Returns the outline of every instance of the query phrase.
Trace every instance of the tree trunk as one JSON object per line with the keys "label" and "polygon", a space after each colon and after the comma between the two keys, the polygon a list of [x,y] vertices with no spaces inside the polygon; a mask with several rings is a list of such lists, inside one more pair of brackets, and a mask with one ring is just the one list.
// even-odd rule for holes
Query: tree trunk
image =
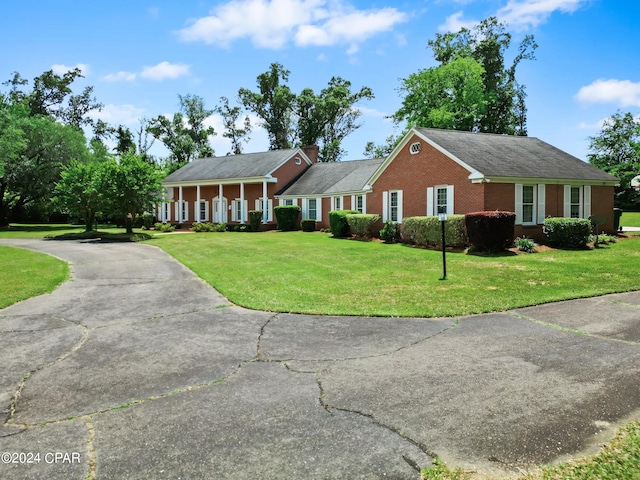
{"label": "tree trunk", "polygon": [[133,216],[130,214],[129,213],[126,217],[125,222],[126,233],[129,234],[133,234]]}
{"label": "tree trunk", "polygon": [[85,232],[89,232],[93,230],[94,213],[92,212],[88,212],[85,216]]}

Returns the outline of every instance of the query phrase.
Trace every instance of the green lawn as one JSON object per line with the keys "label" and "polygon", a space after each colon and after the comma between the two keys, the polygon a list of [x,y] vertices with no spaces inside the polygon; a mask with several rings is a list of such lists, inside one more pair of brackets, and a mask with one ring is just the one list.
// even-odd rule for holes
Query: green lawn
{"label": "green lawn", "polygon": [[67,263],[48,255],[24,249],[0,245],[0,276],[3,280],[0,284],[0,308],[4,308],[14,303],[34,296],[53,291],[58,285],[68,278],[69,270]]}
{"label": "green lawn", "polygon": [[594,250],[554,250],[531,254],[488,256],[470,255],[459,252],[447,252],[447,280],[442,280],[442,255],[440,251],[415,248],[409,246],[333,239],[328,234],[295,232],[236,233],[227,232],[183,235],[168,235],[150,240],[190,268],[234,303],[250,308],[272,311],[344,315],[438,317],[497,311],[560,300],[640,289],[640,278],[637,267],[640,261],[640,239],[629,239]]}
{"label": "green lawn", "polygon": [[623,226],[627,226],[640,227],[640,212],[623,212],[619,222]]}

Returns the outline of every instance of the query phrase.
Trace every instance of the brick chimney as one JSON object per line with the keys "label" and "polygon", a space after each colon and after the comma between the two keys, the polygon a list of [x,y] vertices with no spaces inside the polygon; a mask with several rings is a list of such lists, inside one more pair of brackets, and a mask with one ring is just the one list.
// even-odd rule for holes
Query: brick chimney
{"label": "brick chimney", "polygon": [[302,146],[301,149],[312,162],[312,163],[316,163],[318,162],[319,150],[319,146],[315,145],[311,145],[307,146]]}

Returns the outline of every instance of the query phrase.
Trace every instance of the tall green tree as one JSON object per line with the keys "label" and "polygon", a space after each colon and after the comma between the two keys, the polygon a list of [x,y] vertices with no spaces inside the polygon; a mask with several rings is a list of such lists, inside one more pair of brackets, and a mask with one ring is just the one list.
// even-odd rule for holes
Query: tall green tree
{"label": "tall green tree", "polygon": [[249,135],[252,129],[250,119],[248,115],[245,116],[241,127],[237,126],[242,114],[241,108],[238,106],[230,107],[228,98],[224,97],[220,97],[220,104],[214,109],[222,118],[225,130],[222,136],[231,140],[231,149],[226,155],[237,155],[242,153],[242,145],[250,140]]}
{"label": "tall green tree", "polygon": [[469,57],[458,57],[440,66],[422,70],[402,80],[400,90],[404,96],[401,108],[392,116],[396,122],[406,121],[408,127],[423,127],[471,131],[479,125],[487,110],[487,103],[483,82],[484,69],[478,61]]}
{"label": "tall green tree", "polygon": [[258,75],[257,80],[258,91],[254,92],[246,88],[240,88],[238,94],[239,99],[244,107],[262,119],[262,125],[267,132],[271,150],[291,148],[292,143],[291,138],[294,131],[293,115],[295,95],[286,84],[290,73],[280,63],[272,63],[268,71]]}
{"label": "tall green tree", "polygon": [[174,171],[196,158],[214,156],[214,151],[209,142],[209,137],[216,134],[214,127],[206,127],[204,122],[215,111],[206,109],[202,98],[195,95],[179,95],[179,110],[171,119],[162,115],[149,120],[146,129],[149,133],[162,142],[171,153],[167,163],[170,171]]}
{"label": "tall green tree", "polygon": [[[526,135],[526,96],[525,87],[517,81],[516,72],[518,65],[524,60],[532,60],[537,46],[532,35],[526,36],[517,47],[517,53],[508,66],[505,57],[511,46],[512,36],[507,30],[506,24],[500,22],[494,17],[489,17],[471,29],[464,28],[455,33],[436,34],[436,38],[428,42],[436,60],[440,65],[420,72],[404,80],[400,91],[405,93],[403,107],[392,117],[397,121],[415,119],[435,121],[433,126],[512,135]],[[464,72],[469,72],[468,87],[459,83],[465,79]],[[416,100],[424,100],[423,95],[414,95],[417,91],[429,96],[427,103]],[[479,98],[479,77],[481,81],[483,99]],[[465,110],[473,112],[469,115],[464,115]],[[447,80],[451,74],[452,80]]]}
{"label": "tall green tree", "polygon": [[615,206],[625,209],[640,210],[640,193],[634,190],[630,185],[631,179],[640,174],[640,118],[634,116],[629,112],[625,113],[617,112],[605,121],[600,132],[596,135],[589,138],[590,142],[588,159],[591,164],[619,178],[621,182],[616,189]]}
{"label": "tall green tree", "polygon": [[104,174],[109,183],[105,191],[106,203],[105,211],[124,220],[127,233],[133,233],[133,220],[136,216],[153,210],[154,206],[162,200],[163,188],[161,183],[165,175],[164,171],[157,167],[146,162],[140,155],[136,155],[132,150],[119,157],[118,161],[112,160],[104,163]]}

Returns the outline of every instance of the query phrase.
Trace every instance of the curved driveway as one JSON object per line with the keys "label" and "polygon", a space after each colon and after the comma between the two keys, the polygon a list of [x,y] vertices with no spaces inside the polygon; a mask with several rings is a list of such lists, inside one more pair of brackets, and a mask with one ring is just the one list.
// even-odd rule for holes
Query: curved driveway
{"label": "curved driveway", "polygon": [[33,298],[0,311],[0,451],[26,454],[1,457],[0,478],[95,479],[370,479],[374,478],[419,479],[418,469],[429,465],[436,454],[449,464],[488,473],[513,474],[539,464],[595,451],[623,422],[640,418],[640,291],[520,309],[515,311],[458,318],[424,319],[321,317],[250,311],[235,306],[160,249],[149,245],[35,240],[1,240],[2,244],[21,246],[59,257],[71,263],[72,279],[50,294]]}

